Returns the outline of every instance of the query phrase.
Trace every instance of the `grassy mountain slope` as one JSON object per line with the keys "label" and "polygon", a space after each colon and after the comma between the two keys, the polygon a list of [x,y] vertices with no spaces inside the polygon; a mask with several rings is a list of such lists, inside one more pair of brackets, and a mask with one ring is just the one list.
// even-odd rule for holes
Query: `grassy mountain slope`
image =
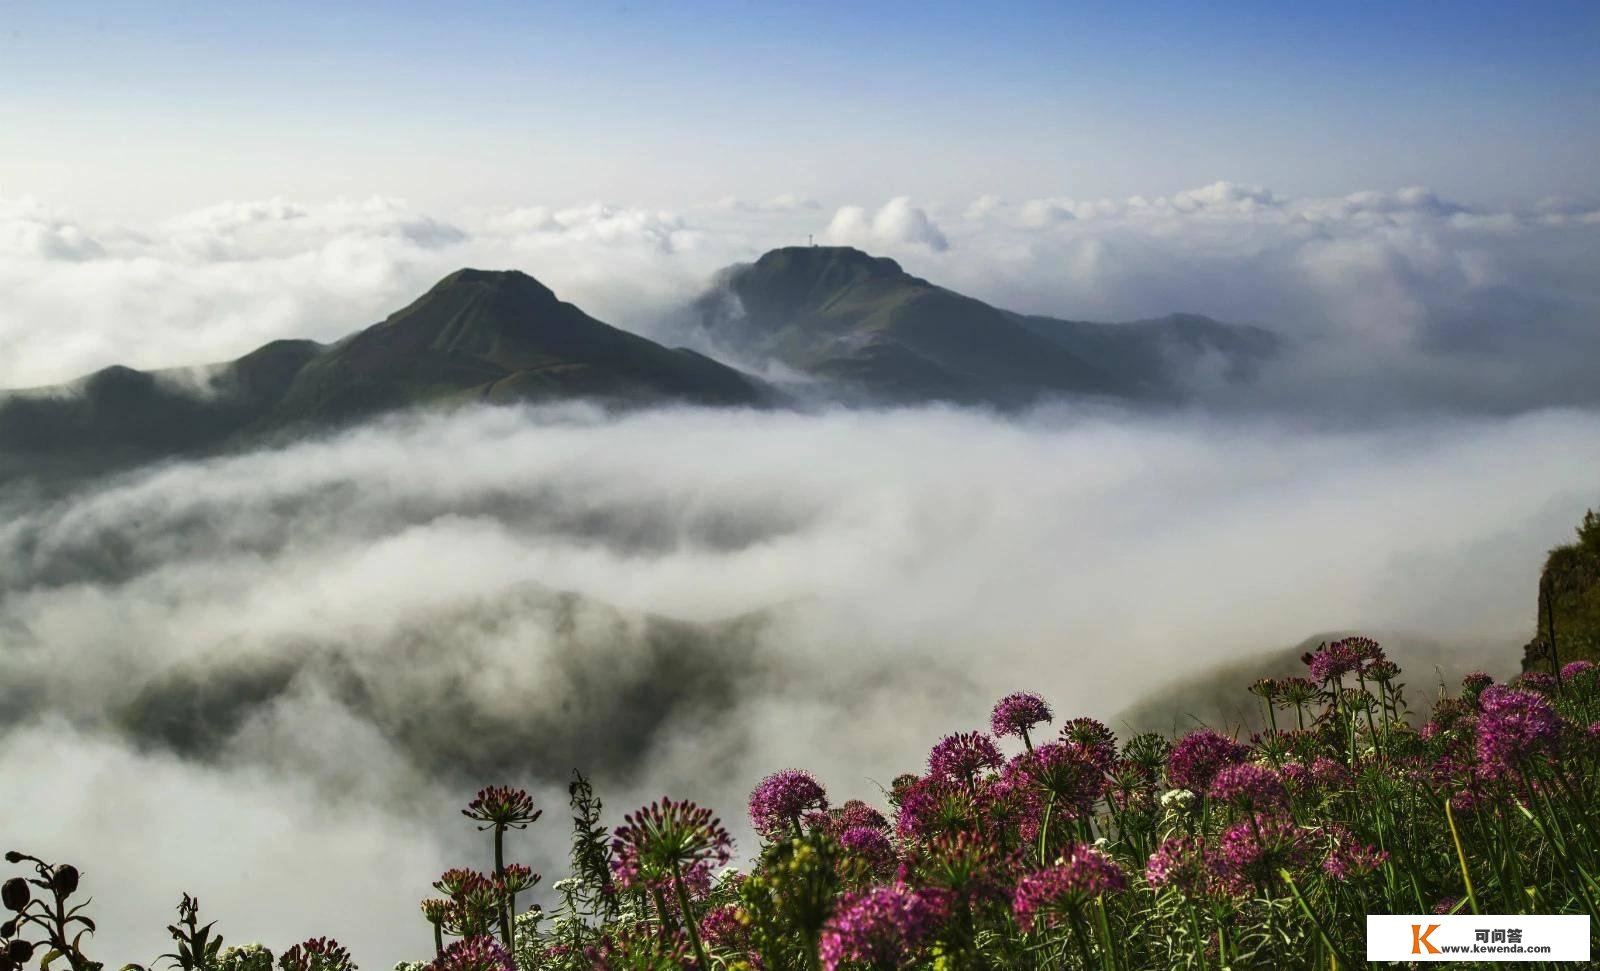
{"label": "grassy mountain slope", "polygon": [[1537,635],[1524,651],[1524,670],[1554,671],[1555,667],[1580,658],[1600,663],[1600,513],[1590,510],[1578,528],[1576,542],[1551,550],[1541,573],[1537,606]]}
{"label": "grassy mountain slope", "polygon": [[1046,395],[1099,395],[1145,399],[1173,398],[1179,395],[1183,366],[1216,357],[1226,378],[1241,379],[1278,348],[1275,336],[1258,328],[1239,328],[1189,314],[1127,324],[1097,324],[1015,314],[907,274],[896,262],[846,247],[792,247],[769,252],[753,263],[731,267],[691,311],[691,324],[713,343],[750,358],[769,360],[891,400],[944,400],[1012,405],[1026,403]]}
{"label": "grassy mountain slope", "polygon": [[275,341],[237,360],[209,368],[148,372],[113,366],[66,386],[0,394],[0,480],[25,474],[90,472],[158,457],[249,441],[290,429],[334,427],[368,415],[416,405],[473,401],[508,402],[581,396],[626,405],[675,402],[715,405],[758,404],[768,396],[758,381],[692,351],[667,348],[591,318],[524,273],[464,270],[451,274],[410,305],[380,322],[330,346],[302,340]]}

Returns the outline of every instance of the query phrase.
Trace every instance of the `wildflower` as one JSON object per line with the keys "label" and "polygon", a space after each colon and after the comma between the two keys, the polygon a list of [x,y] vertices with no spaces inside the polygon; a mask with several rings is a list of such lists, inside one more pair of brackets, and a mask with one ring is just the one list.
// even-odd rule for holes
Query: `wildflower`
{"label": "wildflower", "polygon": [[970,786],[979,770],[997,768],[1003,760],[991,737],[979,732],[964,732],[946,736],[930,752],[928,763],[932,775],[964,782]]}
{"label": "wildflower", "polygon": [[1109,768],[1116,758],[1115,734],[1106,726],[1094,718],[1081,717],[1070,720],[1064,724],[1059,736],[1063,741],[1077,746],[1086,752],[1094,762],[1104,770]]}
{"label": "wildflower", "polygon": [[1262,677],[1251,683],[1246,690],[1271,704],[1275,702],[1280,692],[1279,679],[1268,677]]}
{"label": "wildflower", "polygon": [[1089,812],[1103,793],[1105,785],[1104,771],[1093,754],[1080,747],[1064,742],[1053,742],[1038,746],[1033,751],[1020,754],[1008,763],[1004,777],[1008,783],[1052,797],[1056,813]]}
{"label": "wildflower", "polygon": [[533,799],[525,790],[502,786],[482,788],[461,813],[468,818],[485,823],[484,829],[492,827],[500,829],[512,828],[523,829],[542,815],[542,811],[535,808]]}
{"label": "wildflower", "polygon": [[1562,666],[1561,671],[1561,679],[1566,680],[1575,679],[1595,669],[1595,665],[1591,661],[1581,659],[1572,661]]}
{"label": "wildflower", "polygon": [[1316,683],[1306,678],[1300,677],[1292,677],[1279,680],[1277,684],[1279,700],[1285,708],[1303,706],[1316,698],[1319,690]]}
{"label": "wildflower", "polygon": [[295,945],[278,958],[278,967],[283,971],[358,971],[348,951],[336,941],[328,938],[314,938]]}
{"label": "wildflower", "polygon": [[1249,811],[1254,811],[1287,805],[1288,795],[1282,780],[1274,770],[1250,763],[1223,766],[1216,774],[1209,789],[1209,796]]}
{"label": "wildflower", "polygon": [[1171,810],[1186,811],[1193,804],[1195,797],[1194,792],[1181,788],[1167,790],[1160,798],[1161,807],[1165,810]]}
{"label": "wildflower", "polygon": [[1335,880],[1344,881],[1353,876],[1360,876],[1375,871],[1389,859],[1389,852],[1358,841],[1354,834],[1344,827],[1334,824],[1325,827],[1324,832],[1330,845],[1322,866],[1323,871]]}
{"label": "wildflower", "polygon": [[1360,674],[1369,664],[1384,660],[1383,653],[1376,641],[1362,637],[1351,637],[1324,644],[1316,651],[1303,655],[1302,660],[1309,667],[1312,680],[1325,684],[1340,681],[1346,674]]}
{"label": "wildflower", "polygon": [[1229,827],[1221,836],[1213,863],[1214,871],[1228,889],[1235,894],[1242,894],[1273,881],[1279,868],[1297,868],[1304,865],[1309,854],[1306,832],[1285,816],[1253,817]]}
{"label": "wildflower", "polygon": [[798,835],[802,817],[810,811],[826,811],[828,807],[826,794],[822,786],[810,773],[797,769],[787,769],[770,775],[763,779],[751,793],[748,806],[750,819],[755,830],[770,841],[785,835]]}
{"label": "wildflower", "polygon": [[1335,788],[1349,786],[1352,782],[1352,773],[1350,767],[1340,762],[1326,756],[1318,756],[1313,761],[1310,768],[1312,777],[1318,784],[1328,788]]}
{"label": "wildflower", "polygon": [[1043,921],[1046,926],[1055,926],[1064,912],[1103,894],[1124,889],[1127,880],[1115,862],[1101,852],[1086,844],[1074,845],[1057,865],[1025,875],[1017,884],[1012,901],[1013,912],[1019,925],[1026,931],[1031,931],[1037,922]]}
{"label": "wildflower", "polygon": [[1547,694],[1555,690],[1556,683],[1555,678],[1546,672],[1530,671],[1521,674],[1511,682],[1511,687],[1525,689]]}
{"label": "wildflower", "polygon": [[1366,678],[1378,684],[1389,685],[1401,672],[1400,666],[1386,659],[1381,659],[1371,663],[1363,674]]}
{"label": "wildflower", "polygon": [[1480,670],[1471,672],[1464,676],[1462,682],[1464,694],[1474,699],[1486,688],[1495,682],[1492,676]]}
{"label": "wildflower", "polygon": [[1449,896],[1440,899],[1435,903],[1432,909],[1432,913],[1439,915],[1444,915],[1452,913],[1459,905],[1461,901],[1459,897]]}
{"label": "wildflower", "polygon": [[967,901],[986,900],[998,903],[1006,901],[1013,881],[1014,858],[1001,853],[992,841],[967,833],[942,835],[909,850],[900,868],[899,879],[905,882],[915,882],[949,891],[954,899]]}
{"label": "wildflower", "polygon": [[682,873],[697,864],[727,865],[732,856],[732,838],[708,809],[703,809],[687,801],[677,802],[664,798],[623,817],[625,824],[614,831],[613,848],[618,857],[637,869],[645,879],[654,879],[672,873]]}
{"label": "wildflower", "polygon": [[1207,789],[1217,772],[1225,766],[1243,761],[1249,751],[1246,747],[1209,729],[1200,729],[1185,736],[1175,745],[1168,759],[1167,769],[1169,781],[1174,787],[1202,791]]}
{"label": "wildflower", "polygon": [[858,827],[869,827],[887,830],[888,822],[880,811],[861,801],[852,799],[845,802],[839,809],[834,818],[834,825],[841,832],[848,829]]}
{"label": "wildflower", "polygon": [[432,971],[517,971],[515,961],[499,941],[489,935],[478,935],[452,942],[431,966]]}
{"label": "wildflower", "polygon": [[700,935],[707,945],[714,948],[741,948],[750,934],[746,924],[740,920],[739,909],[735,906],[726,904],[711,908],[700,920]]}
{"label": "wildflower", "polygon": [[1146,881],[1153,888],[1173,888],[1187,895],[1196,895],[1205,892],[1211,884],[1211,873],[1204,838],[1194,836],[1177,836],[1165,839],[1147,861],[1145,872]]}
{"label": "wildflower", "polygon": [[489,883],[489,878],[477,871],[465,868],[452,868],[444,873],[433,885],[435,889],[452,899],[458,901],[480,885]]}
{"label": "wildflower", "polygon": [[907,966],[915,957],[917,951],[948,916],[948,895],[934,890],[916,890],[897,884],[845,895],[831,919],[825,924],[820,939],[819,952],[824,968],[833,971],[848,962],[858,962],[876,969],[894,969]]}
{"label": "wildflower", "polygon": [[1559,738],[1562,723],[1544,696],[1529,690],[1490,685],[1479,696],[1480,713],[1476,736],[1476,751],[1486,773],[1493,777],[1506,775],[1525,769],[1536,757],[1552,752]]}
{"label": "wildflower", "polygon": [[875,827],[863,826],[856,826],[844,830],[838,837],[840,845],[853,857],[861,860],[874,872],[883,873],[892,866],[895,858],[894,850],[883,830]]}
{"label": "wildflower", "polygon": [[957,832],[974,824],[972,799],[969,792],[948,779],[931,775],[905,786],[900,793],[896,821],[897,832],[902,837],[911,838],[940,833]]}
{"label": "wildflower", "polygon": [[499,891],[513,896],[532,889],[541,879],[541,875],[533,872],[530,867],[520,864],[510,864],[505,866],[503,874],[495,878],[496,887]]}
{"label": "wildflower", "polygon": [[1031,728],[1052,720],[1053,714],[1047,703],[1038,695],[1026,692],[1017,692],[1006,696],[994,705],[991,717],[991,730],[996,737],[1017,736],[1031,746],[1028,734]]}
{"label": "wildflower", "polygon": [[1158,733],[1148,732],[1133,736],[1123,748],[1123,758],[1137,767],[1153,780],[1165,766],[1171,747],[1170,743]]}

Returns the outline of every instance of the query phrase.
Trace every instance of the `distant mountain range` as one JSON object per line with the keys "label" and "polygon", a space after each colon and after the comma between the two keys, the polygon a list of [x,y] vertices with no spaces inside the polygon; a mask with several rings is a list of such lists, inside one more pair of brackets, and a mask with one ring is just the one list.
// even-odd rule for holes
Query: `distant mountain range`
{"label": "distant mountain range", "polygon": [[1028,404],[1051,395],[1093,395],[1127,399],[1179,400],[1199,383],[1247,380],[1281,348],[1278,336],[1258,327],[1230,325],[1190,313],[1120,324],[1094,323],[1024,315],[999,309],[906,273],[895,261],[843,247],[791,247],[768,252],[757,261],[724,270],[715,287],[696,301],[685,324],[700,340],[750,362],[775,362],[867,399],[907,402],[941,400],[1008,407]]}
{"label": "distant mountain range", "polygon": [[[679,402],[707,406],[783,405],[787,394],[752,375],[688,348],[665,346],[595,320],[523,272],[464,269],[450,274],[402,311],[330,345],[304,340],[276,340],[237,360],[208,367],[143,372],[116,365],[62,386],[0,393],[0,479],[90,472],[166,456],[283,440],[381,413],[421,405],[590,399],[625,408]],[[754,263],[731,267],[678,317],[685,339],[757,368],[775,362],[809,381],[808,396],[851,402],[952,402],[1014,408],[1046,397],[1087,395],[1153,402],[1181,400],[1198,379],[1244,381],[1279,350],[1279,339],[1269,332],[1188,314],[1124,324],[1087,323],[1011,313],[908,275],[894,262],[845,247],[796,247],[770,251]]]}

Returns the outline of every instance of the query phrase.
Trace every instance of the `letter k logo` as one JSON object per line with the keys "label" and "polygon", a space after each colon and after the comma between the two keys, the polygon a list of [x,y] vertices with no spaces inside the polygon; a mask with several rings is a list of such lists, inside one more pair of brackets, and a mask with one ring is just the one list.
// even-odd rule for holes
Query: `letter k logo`
{"label": "letter k logo", "polygon": [[1422,954],[1425,947],[1428,954],[1440,954],[1440,950],[1431,944],[1428,937],[1441,926],[1437,924],[1429,924],[1425,932],[1420,924],[1413,924],[1413,943],[1412,954]]}

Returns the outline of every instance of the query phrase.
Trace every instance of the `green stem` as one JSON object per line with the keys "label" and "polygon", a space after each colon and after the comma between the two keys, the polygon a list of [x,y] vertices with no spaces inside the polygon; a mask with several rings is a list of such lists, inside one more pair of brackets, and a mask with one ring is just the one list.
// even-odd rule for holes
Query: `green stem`
{"label": "green stem", "polygon": [[1454,820],[1449,798],[1444,799],[1444,806],[1466,892],[1474,914],[1480,914],[1478,903],[1458,829]]}

